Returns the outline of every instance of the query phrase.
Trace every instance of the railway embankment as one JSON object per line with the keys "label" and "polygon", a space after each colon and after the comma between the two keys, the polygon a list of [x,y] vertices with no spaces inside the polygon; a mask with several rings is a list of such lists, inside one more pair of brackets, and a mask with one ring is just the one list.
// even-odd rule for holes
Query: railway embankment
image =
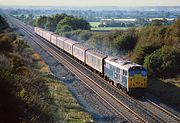
{"label": "railway embankment", "polygon": [[91,116],[86,112],[84,110],[74,98],[65,85],[54,76],[45,62],[41,59],[40,55],[36,53],[33,49],[29,47],[22,37],[12,31],[12,30],[5,21],[4,19],[0,19],[5,27],[1,28],[0,35],[0,95],[1,99],[0,104],[0,122],[12,122],[16,123],[21,122],[63,122],[61,121],[68,122],[83,122],[87,121],[87,122],[91,120]]}
{"label": "railway embankment", "polygon": [[180,80],[179,80],[180,78],[163,79],[156,79],[154,78],[149,80],[148,89],[149,92],[154,95],[160,100],[165,103],[169,105],[174,106],[174,110],[175,108],[179,113],[180,111]]}

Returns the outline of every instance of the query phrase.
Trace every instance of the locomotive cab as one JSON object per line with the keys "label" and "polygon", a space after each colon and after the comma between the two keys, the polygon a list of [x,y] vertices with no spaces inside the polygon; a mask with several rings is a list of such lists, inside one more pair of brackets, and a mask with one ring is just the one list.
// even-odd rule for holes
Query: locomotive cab
{"label": "locomotive cab", "polygon": [[134,94],[138,93],[139,94],[143,94],[145,90],[147,87],[147,73],[146,69],[141,66],[134,66],[130,68],[129,67],[128,74],[129,72],[128,83],[129,93],[133,93]]}

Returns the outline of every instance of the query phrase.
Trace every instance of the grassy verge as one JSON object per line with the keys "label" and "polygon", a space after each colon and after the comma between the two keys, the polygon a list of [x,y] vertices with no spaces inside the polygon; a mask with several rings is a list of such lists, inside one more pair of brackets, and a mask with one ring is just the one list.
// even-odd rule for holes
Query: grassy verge
{"label": "grassy verge", "polygon": [[[152,94],[157,96],[161,100],[166,103],[171,105],[175,105],[176,107],[180,107],[180,78],[174,78],[172,79],[150,79],[149,82],[149,88],[148,88],[149,90]],[[180,111],[180,108],[179,109]]]}
{"label": "grassy verge", "polygon": [[50,113],[53,117],[56,122],[67,122],[78,123],[82,123],[86,121],[90,121],[91,119],[91,117],[82,109],[78,103],[73,97],[68,90],[68,89],[62,82],[58,81],[56,77],[53,76],[49,70],[49,67],[41,60],[40,56],[36,53],[31,56],[36,60],[37,66],[39,68],[38,70],[41,74],[46,82],[45,84],[48,88],[48,93],[47,97],[50,99],[48,103],[49,103],[50,109],[52,110]]}

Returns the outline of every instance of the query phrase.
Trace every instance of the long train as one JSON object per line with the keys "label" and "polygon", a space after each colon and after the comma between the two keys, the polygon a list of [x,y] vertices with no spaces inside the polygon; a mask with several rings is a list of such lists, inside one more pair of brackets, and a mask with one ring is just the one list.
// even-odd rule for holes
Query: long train
{"label": "long train", "polygon": [[113,85],[120,89],[127,92],[127,93],[132,94],[136,93],[137,94],[141,94],[146,90],[147,86],[147,73],[145,69],[140,65],[131,62],[118,57],[108,56],[93,49],[94,48],[89,48],[78,42],[58,35],[52,32],[43,29],[35,26],[34,31],[35,33],[40,36],[47,40],[61,49],[67,53],[83,63],[91,69],[95,70],[97,72],[107,80],[111,82],[112,84]]}

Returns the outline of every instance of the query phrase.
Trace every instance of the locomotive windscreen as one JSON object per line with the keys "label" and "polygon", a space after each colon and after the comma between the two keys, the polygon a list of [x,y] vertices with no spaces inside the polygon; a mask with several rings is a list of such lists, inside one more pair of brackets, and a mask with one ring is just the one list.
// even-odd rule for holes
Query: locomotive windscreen
{"label": "locomotive windscreen", "polygon": [[147,76],[147,74],[146,70],[142,67],[133,67],[129,69],[129,76],[133,76],[138,75]]}

